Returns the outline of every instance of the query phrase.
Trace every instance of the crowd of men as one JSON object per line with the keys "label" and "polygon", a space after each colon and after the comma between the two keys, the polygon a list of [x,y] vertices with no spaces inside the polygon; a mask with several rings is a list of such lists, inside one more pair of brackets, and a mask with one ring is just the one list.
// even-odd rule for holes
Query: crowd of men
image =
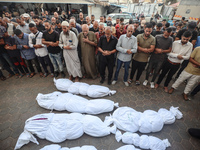
{"label": "crowd of men", "polygon": [[[164,19],[162,22],[155,23],[154,21],[146,22],[144,16],[141,16],[137,22],[130,19],[128,24],[124,24],[124,18],[117,18],[115,24],[112,24],[112,18],[101,16],[100,22],[96,21],[94,15],[84,17],[82,11],[77,19],[71,14],[70,18],[59,15],[56,11],[51,18],[45,10],[40,17],[33,12],[12,18],[9,12],[5,12],[5,17],[0,18],[0,64],[9,74],[8,78],[15,76],[18,78],[25,76],[32,78],[38,71],[40,77],[46,77],[49,75],[52,77],[65,77],[64,67],[66,66],[67,71],[69,75],[69,79],[77,82],[82,78],[90,78],[95,79],[100,75],[100,84],[104,83],[106,78],[108,85],[117,84],[119,72],[122,66],[124,67],[124,74],[123,81],[126,87],[133,83],[133,78],[136,73],[135,85],[140,85],[140,78],[146,67],[146,76],[143,85],[146,86],[150,83],[150,88],[158,88],[165,76],[164,91],[171,94],[182,82],[187,82],[183,95],[184,100],[188,100],[188,95],[194,96],[200,89],[200,84],[193,90],[194,86],[200,82],[200,46],[200,41],[198,35],[197,22],[190,22],[185,24],[184,20],[175,23],[173,27]],[[169,84],[176,73],[176,80],[171,89],[167,89]],[[1,81],[7,79],[0,70]],[[106,67],[108,71],[107,78],[105,73]],[[149,76],[153,76],[150,82],[149,81]],[[115,73],[113,75],[114,67],[116,67]],[[131,67],[131,72],[129,77],[129,70]]]}

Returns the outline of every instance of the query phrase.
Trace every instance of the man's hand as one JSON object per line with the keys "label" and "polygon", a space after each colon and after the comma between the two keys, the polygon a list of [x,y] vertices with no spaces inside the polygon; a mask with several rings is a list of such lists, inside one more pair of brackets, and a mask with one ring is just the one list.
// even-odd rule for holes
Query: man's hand
{"label": "man's hand", "polygon": [[29,49],[29,46],[25,45],[23,45],[24,50],[25,49]]}
{"label": "man's hand", "polygon": [[71,50],[71,47],[69,46],[63,46],[64,49]]}
{"label": "man's hand", "polygon": [[184,58],[180,55],[179,55],[176,57],[180,60],[182,60]]}
{"label": "man's hand", "polygon": [[105,56],[111,55],[112,54],[111,51],[109,51],[105,50],[102,54]]}
{"label": "man's hand", "polygon": [[200,66],[193,64],[192,65],[196,68],[198,68]]}
{"label": "man's hand", "polygon": [[83,37],[83,42],[88,43],[89,43],[89,41],[88,37],[84,38]]}
{"label": "man's hand", "polygon": [[131,49],[128,49],[126,53],[128,54],[132,54]]}
{"label": "man's hand", "polygon": [[52,46],[53,48],[54,44],[53,42],[49,42],[49,46]]}
{"label": "man's hand", "polygon": [[160,53],[158,54],[162,53],[162,49],[157,49],[157,51],[156,49],[157,53]]}

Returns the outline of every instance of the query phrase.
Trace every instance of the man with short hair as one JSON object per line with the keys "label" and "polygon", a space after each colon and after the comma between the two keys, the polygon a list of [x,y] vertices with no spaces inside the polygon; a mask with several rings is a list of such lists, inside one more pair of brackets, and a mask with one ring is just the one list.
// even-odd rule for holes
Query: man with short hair
{"label": "man with short hair", "polygon": [[60,70],[61,75],[64,79],[65,75],[63,70],[63,66],[61,58],[61,50],[59,46],[59,33],[55,31],[51,28],[51,23],[47,21],[43,24],[45,24],[45,29],[47,30],[43,33],[42,42],[45,46],[46,44],[49,54],[49,56],[54,67],[54,76],[57,77],[58,77],[59,73],[58,70]]}
{"label": "man with short hair", "polygon": [[100,22],[103,23],[104,23],[104,16],[100,16]]}
{"label": "man with short hair", "polygon": [[107,21],[111,21],[112,23],[112,17],[110,16],[108,16]]}
{"label": "man with short hair", "polygon": [[74,32],[70,31],[68,27],[69,27],[69,23],[67,21],[63,21],[61,25],[63,30],[60,35],[59,42],[59,46],[63,49],[63,53],[66,63],[67,70],[70,77],[69,78],[70,80],[74,80],[72,79],[75,78],[75,82],[78,82],[81,77],[82,77],[80,61],[78,57],[77,47],[78,43],[78,40]]}
{"label": "man with short hair", "polygon": [[71,27],[73,27],[77,29],[79,33],[82,32],[81,26],[80,28],[76,23],[75,19],[70,19],[69,23]]}
{"label": "man with short hair", "polygon": [[143,81],[143,85],[146,86],[148,83],[149,76],[152,69],[154,68],[153,76],[151,81],[150,83],[150,87],[153,88],[154,88],[154,82],[166,58],[166,54],[171,52],[173,40],[170,36],[171,32],[172,32],[171,28],[167,28],[162,35],[157,35],[155,38],[156,42],[155,49],[154,53],[151,55],[148,66],[146,72],[146,77],[144,83]]}
{"label": "man with short hair", "polygon": [[39,18],[40,17],[36,15],[33,17],[35,24],[36,22],[36,26],[38,30],[38,31],[42,32],[45,31],[45,27],[44,26],[41,22]]}
{"label": "man with short hair", "polygon": [[99,42],[98,49],[100,53],[99,56],[99,68],[101,79],[100,83],[104,83],[105,79],[105,70],[107,66],[108,68],[108,86],[109,84],[110,86],[113,73],[114,63],[115,63],[114,59],[114,55],[116,52],[116,50],[117,38],[112,35],[111,31],[111,27],[106,27],[105,30],[105,35],[101,37]]}
{"label": "man with short hair", "polygon": [[93,32],[89,31],[89,28],[87,24],[84,24],[82,27],[82,31],[79,35],[78,38],[79,44],[81,48],[82,62],[83,68],[84,66],[86,76],[95,79],[97,76],[96,64],[95,59],[95,48],[97,45],[97,40],[96,36]]}
{"label": "man with short hair", "polygon": [[50,59],[48,55],[48,51],[47,50],[46,45],[42,44],[42,41],[43,33],[38,31],[35,24],[31,23],[30,22],[29,27],[30,31],[32,32],[29,36],[29,47],[31,48],[35,48],[35,54],[37,55],[38,59],[42,66],[45,72],[45,74],[41,73],[40,72],[40,77],[46,77],[50,74],[49,73],[46,65],[47,63],[50,68],[51,74],[52,76],[54,72],[54,69]]}
{"label": "man with short hair", "polygon": [[84,16],[82,12],[80,12],[79,15],[79,20],[78,18],[77,23],[80,23],[78,24],[82,25],[84,20]]}
{"label": "man with short hair", "polygon": [[190,31],[186,31],[182,36],[181,40],[175,41],[173,43],[172,47],[172,51],[168,54],[168,58],[164,65],[163,64],[162,71],[159,77],[156,86],[155,84],[155,88],[158,88],[159,85],[162,81],[166,74],[167,74],[167,77],[164,84],[164,88],[165,92],[168,92],[168,85],[171,80],[173,76],[177,71],[179,69],[180,65],[183,60],[188,60],[190,57],[190,53],[191,55],[193,45],[189,42],[190,38],[192,37],[192,33]]}
{"label": "man with short hair", "polygon": [[163,34],[163,31],[161,31],[162,27],[162,23],[157,23],[156,28],[156,30],[154,32],[153,30],[151,34],[155,37],[156,35]]}
{"label": "man with short hair", "polygon": [[136,80],[135,84],[138,85],[140,85],[140,81],[139,80],[143,71],[144,71],[146,65],[151,52],[153,52],[155,47],[155,38],[151,35],[152,29],[152,25],[148,23],[149,24],[146,24],[144,31],[144,33],[142,34],[137,35],[137,39],[138,45],[137,53],[133,56],[131,72],[129,81],[129,84],[132,83],[133,77],[136,71],[137,71]]}
{"label": "man with short hair", "polygon": [[132,54],[137,52],[137,38],[132,35],[134,31],[134,27],[133,25],[129,25],[127,29],[127,33],[120,36],[120,37],[117,44],[116,49],[118,52],[117,61],[117,65],[115,74],[114,79],[112,83],[113,85],[117,83],[119,72],[123,63],[124,63],[125,72],[124,73],[124,77],[123,81],[126,86],[129,86],[128,81],[127,83],[128,78],[129,66],[131,61],[132,55]]}
{"label": "man with short hair", "polygon": [[95,16],[93,15],[91,15],[91,23],[93,24],[95,20]]}
{"label": "man with short hair", "polygon": [[62,19],[57,12],[54,12],[54,17],[56,20],[60,20],[62,23],[63,20]]}
{"label": "man with short hair", "polygon": [[16,17],[16,20],[19,25],[15,28],[18,29],[19,29],[24,33],[30,34],[31,32],[29,29],[29,27],[27,23],[26,24],[24,20],[23,22],[23,19],[19,17]]}
{"label": "man with short hair", "polygon": [[8,33],[9,36],[14,36],[14,30],[16,29],[14,25],[14,24],[8,22],[8,18],[4,17],[2,20],[1,22],[0,20],[1,25],[3,25],[6,29]]}
{"label": "man with short hair", "polygon": [[89,31],[93,31],[94,33],[99,31],[99,25],[98,21],[94,21],[93,23],[93,27],[89,29]]}
{"label": "man with short hair", "polygon": [[59,36],[62,31],[61,21],[60,20],[56,20],[56,24],[55,31],[57,31],[59,34]]}
{"label": "man with short hair", "polygon": [[119,23],[115,25],[116,30],[119,29],[120,25],[123,23],[124,25],[124,18],[120,18]]}
{"label": "man with short hair", "polygon": [[89,27],[89,29],[93,27],[93,24],[91,24],[91,21],[89,16],[87,16],[86,19],[87,24]]}
{"label": "man with short hair", "polygon": [[121,35],[126,34],[127,33],[125,28],[125,24],[123,23],[121,23],[119,29],[116,30],[116,35],[117,39],[119,39]]}
{"label": "man with short hair", "polygon": [[139,34],[140,34],[139,30],[137,29],[139,26],[139,22],[137,21],[135,21],[133,25],[134,25],[134,30],[133,34],[135,37]]}
{"label": "man with short hair", "polygon": [[120,19],[118,18],[116,18],[116,23],[113,25],[115,26],[120,23]]}
{"label": "man with short hair", "polygon": [[51,18],[51,23],[57,24],[56,23],[56,18],[54,17]]}

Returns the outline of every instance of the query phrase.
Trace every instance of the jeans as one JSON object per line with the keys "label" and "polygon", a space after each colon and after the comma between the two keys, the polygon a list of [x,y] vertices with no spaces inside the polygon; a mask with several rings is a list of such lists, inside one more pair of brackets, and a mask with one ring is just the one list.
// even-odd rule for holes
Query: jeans
{"label": "jeans", "polygon": [[116,70],[114,78],[115,81],[119,80],[118,79],[119,72],[123,63],[124,63],[124,68],[125,66],[124,70],[125,68],[124,78],[124,82],[127,82],[128,78],[129,70],[129,66],[131,61],[126,62],[120,61],[122,60],[117,59],[117,63]]}
{"label": "jeans", "polygon": [[38,55],[38,59],[42,66],[46,74],[47,73],[48,73],[47,67],[45,63],[46,62],[49,66],[52,74],[53,72],[54,74],[54,69],[50,59],[48,55],[47,55],[43,57],[39,57]]}
{"label": "jeans", "polygon": [[[0,56],[0,63],[4,66],[5,63],[6,65],[6,61],[10,66],[11,68],[12,66],[14,73],[19,74],[19,72],[17,68],[12,61],[10,57],[7,53],[2,53]],[[8,68],[8,70],[5,68],[10,74],[13,74],[13,72],[11,72]]]}
{"label": "jeans", "polygon": [[61,57],[61,53],[54,54],[50,53],[49,52],[49,57],[53,65],[55,73],[56,72],[58,71],[58,67],[61,72],[62,72],[63,70],[63,66]]}
{"label": "jeans", "polygon": [[192,96],[196,95],[200,90],[200,82],[191,93]]}
{"label": "jeans", "polygon": [[25,60],[26,64],[27,64],[29,69],[30,69],[31,73],[34,73],[35,71],[34,67],[33,66],[33,62],[35,64],[36,68],[39,73],[42,72],[40,65],[38,61],[37,57],[34,58],[29,60]]}

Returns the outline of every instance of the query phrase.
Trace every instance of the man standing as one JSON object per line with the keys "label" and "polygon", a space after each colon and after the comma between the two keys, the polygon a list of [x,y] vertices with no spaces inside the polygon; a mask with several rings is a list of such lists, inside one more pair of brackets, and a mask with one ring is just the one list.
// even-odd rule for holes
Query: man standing
{"label": "man standing", "polygon": [[45,31],[45,28],[41,22],[39,18],[39,16],[34,16],[33,19],[35,20],[36,26],[38,30],[38,31],[42,32]]}
{"label": "man standing", "polygon": [[190,53],[191,55],[193,45],[189,42],[190,39],[192,35],[190,31],[186,31],[183,35],[181,39],[182,40],[180,40],[173,42],[172,50],[168,55],[168,59],[164,65],[163,64],[162,71],[159,77],[156,86],[155,84],[155,88],[158,88],[159,85],[162,81],[166,74],[167,74],[167,77],[164,84],[164,88],[165,92],[168,92],[168,85],[171,80],[173,76],[179,68],[182,61],[183,60],[188,60],[190,57]]}
{"label": "man standing", "polygon": [[81,48],[82,62],[83,68],[84,66],[85,72],[87,77],[92,77],[94,80],[97,76],[97,72],[95,58],[95,48],[97,45],[97,40],[96,36],[93,32],[89,31],[89,29],[88,25],[84,24],[82,27],[82,31],[79,35],[78,38],[79,44]]}
{"label": "man standing", "polygon": [[116,30],[116,35],[117,39],[119,39],[121,35],[126,34],[127,33],[125,28],[125,24],[123,23],[121,23],[119,29]]}
{"label": "man standing", "polygon": [[80,34],[81,31],[82,32],[81,26],[80,28],[76,23],[75,19],[70,19],[69,24],[70,22],[70,26],[76,28]]}
{"label": "man standing", "polygon": [[60,70],[60,72],[63,78],[64,76],[65,78],[65,75],[63,71],[63,66],[61,58],[61,50],[58,44],[59,44],[59,36],[58,32],[54,31],[51,27],[51,23],[47,21],[43,24],[45,24],[45,29],[47,30],[43,33],[42,42],[45,46],[46,44],[49,54],[49,56],[54,67],[54,76],[57,77],[58,77],[59,73],[58,70]]}
{"label": "man standing", "polygon": [[179,77],[176,81],[172,86],[173,87],[169,90],[169,94],[173,93],[174,89],[177,89],[179,85],[185,81],[185,80],[189,80],[188,81],[183,94],[182,93],[184,100],[189,100],[188,97],[188,95],[196,84],[197,83],[199,82],[200,78],[200,47],[196,47],[198,48],[195,48],[190,57],[189,62],[186,68],[182,72]]}
{"label": "man standing", "polygon": [[84,20],[84,16],[82,12],[80,12],[79,15],[79,20],[78,18],[77,23],[80,23],[78,24],[82,25]]}
{"label": "man standing", "polygon": [[127,29],[127,34],[121,35],[118,41],[116,48],[118,52],[117,63],[116,71],[115,74],[114,79],[112,83],[113,85],[116,84],[116,83],[118,79],[118,75],[122,65],[124,63],[125,70],[124,77],[124,83],[126,86],[130,86],[129,85],[127,81],[128,77],[129,67],[131,60],[132,54],[137,52],[137,38],[132,35],[134,31],[134,27],[133,25],[129,25]]}
{"label": "man standing", "polygon": [[131,71],[130,78],[128,82],[131,83],[132,83],[133,77],[137,69],[136,81],[136,85],[140,85],[140,81],[139,80],[141,75],[144,70],[151,52],[153,52],[155,47],[155,38],[151,35],[152,29],[152,25],[148,23],[145,27],[144,32],[143,34],[139,34],[137,37],[138,46],[138,50],[136,54],[134,54],[132,62],[132,66]]}
{"label": "man standing", "polygon": [[78,40],[74,32],[70,31],[68,27],[69,27],[69,23],[67,21],[63,21],[61,25],[62,27],[63,32],[61,32],[59,40],[59,46],[63,49],[63,53],[66,63],[67,70],[69,74],[70,77],[69,78],[71,81],[74,77],[75,78],[75,82],[78,82],[81,77],[82,77],[80,61],[78,57],[77,47],[78,43]]}
{"label": "man standing", "polygon": [[93,15],[91,15],[91,23],[93,24],[95,20],[95,16]]}
{"label": "man standing", "polygon": [[114,54],[116,51],[117,38],[113,36],[111,32],[111,28],[110,27],[106,27],[105,30],[105,35],[101,37],[99,43],[99,47],[98,49],[100,53],[99,56],[99,68],[101,79],[100,83],[104,83],[105,79],[105,70],[107,66],[108,68],[108,86],[109,84],[110,86],[113,73],[114,63],[115,63],[114,58]]}
{"label": "man standing", "polygon": [[89,29],[93,27],[93,24],[91,24],[91,21],[89,16],[87,16],[86,19],[87,24],[89,28]]}
{"label": "man standing", "polygon": [[24,60],[25,58],[26,65],[27,63],[29,70],[30,68],[31,74],[28,76],[31,78],[35,75],[35,71],[33,67],[33,63],[32,63],[33,61],[36,67],[38,72],[41,74],[42,71],[37,58],[34,51],[34,48],[30,48],[29,45],[29,35],[25,33],[23,33],[20,29],[16,29],[15,32],[16,38],[15,36],[17,47],[20,50],[21,56]]}
{"label": "man standing", "polygon": [[32,32],[29,36],[29,47],[31,48],[35,48],[35,54],[37,55],[38,59],[42,66],[45,72],[45,74],[41,73],[40,74],[41,77],[46,77],[50,74],[49,73],[46,65],[47,63],[50,68],[52,78],[54,76],[53,72],[54,74],[54,69],[50,59],[48,55],[48,52],[46,47],[43,43],[42,45],[42,39],[43,33],[38,31],[35,24],[31,23],[30,22],[29,27],[30,31]]}
{"label": "man standing", "polygon": [[166,54],[171,52],[173,40],[170,36],[171,32],[172,32],[171,28],[169,28],[165,30],[163,35],[158,35],[155,37],[156,41],[155,51],[154,52],[151,56],[149,62],[149,64],[147,68],[145,82],[144,80],[143,84],[145,87],[148,83],[148,79],[151,71],[154,67],[154,69],[153,77],[150,83],[150,87],[153,88],[154,88],[154,82],[160,70],[160,69],[166,58]]}
{"label": "man standing", "polygon": [[93,31],[94,33],[99,31],[99,25],[98,21],[94,21],[93,23],[93,27],[89,29],[89,31]]}
{"label": "man standing", "polygon": [[29,29],[29,27],[27,23],[24,22],[26,21],[23,21],[20,17],[16,17],[16,20],[19,25],[15,28],[18,29],[19,29],[24,33],[30,34],[31,32]]}

